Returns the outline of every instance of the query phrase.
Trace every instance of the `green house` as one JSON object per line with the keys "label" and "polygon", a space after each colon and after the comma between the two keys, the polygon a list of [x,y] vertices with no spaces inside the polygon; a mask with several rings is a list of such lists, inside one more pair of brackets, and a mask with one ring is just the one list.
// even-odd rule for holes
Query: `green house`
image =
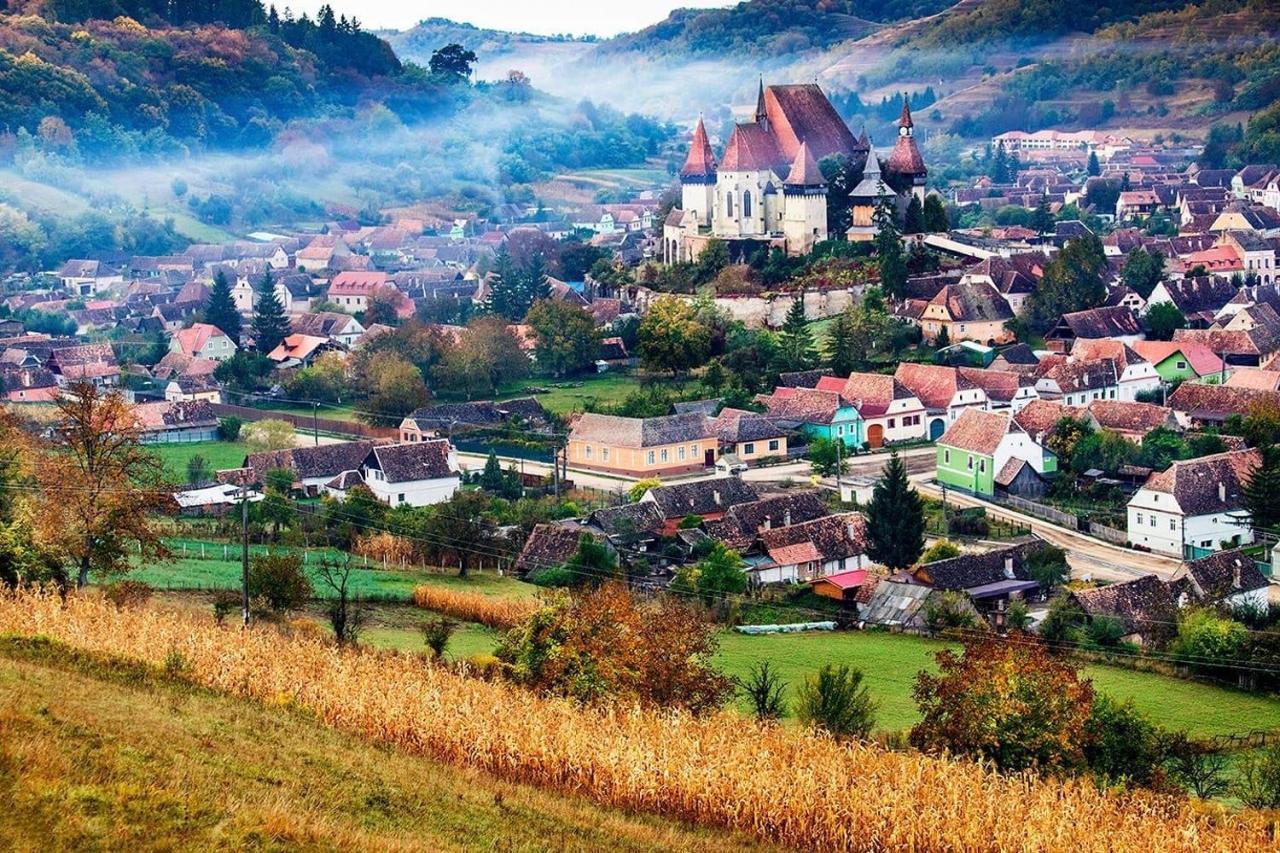
{"label": "green house", "polygon": [[993,497],[998,489],[1028,498],[1042,494],[1044,481],[1057,472],[1056,456],[1038,444],[1015,422],[1009,413],[966,409],[937,441],[937,481],[941,484],[983,497]]}
{"label": "green house", "polygon": [[1152,364],[1163,381],[1170,382],[1192,381],[1209,377],[1219,377],[1223,379],[1230,376],[1230,369],[1223,370],[1224,366],[1222,359],[1203,344],[1189,341],[1137,341],[1131,347],[1141,356]]}

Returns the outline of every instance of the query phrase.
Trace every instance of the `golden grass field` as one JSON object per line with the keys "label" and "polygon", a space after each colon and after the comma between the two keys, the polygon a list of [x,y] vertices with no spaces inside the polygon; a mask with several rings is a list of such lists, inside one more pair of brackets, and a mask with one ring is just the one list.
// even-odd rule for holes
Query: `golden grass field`
{"label": "golden grass field", "polygon": [[1113,850],[1241,851],[1276,848],[1275,828],[1264,814],[1227,812],[1218,806],[1138,794],[1123,796],[1098,791],[1089,781],[1000,776],[976,764],[887,751],[869,744],[838,744],[820,736],[752,723],[729,711],[697,719],[678,714],[654,714],[626,708],[586,709],[561,700],[539,698],[510,685],[482,681],[409,655],[341,650],[316,638],[290,638],[269,625],[244,631],[154,607],[120,610],[93,595],[72,595],[64,605],[54,594],[23,592],[0,597],[0,634],[47,637],[75,649],[157,666],[206,688],[306,712],[331,727],[464,768],[487,771],[505,780],[586,797],[602,805],[745,832],[761,840],[809,850],[888,849]]}

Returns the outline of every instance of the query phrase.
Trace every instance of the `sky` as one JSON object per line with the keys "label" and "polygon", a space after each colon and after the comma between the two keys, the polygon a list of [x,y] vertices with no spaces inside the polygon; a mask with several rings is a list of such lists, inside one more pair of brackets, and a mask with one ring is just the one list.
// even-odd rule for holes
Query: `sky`
{"label": "sky", "polygon": [[[408,29],[424,18],[443,17],[485,28],[541,34],[562,34],[609,36],[637,30],[661,20],[674,8],[702,8],[734,5],[734,0],[650,0],[646,2],[611,2],[607,0],[468,0],[449,2],[442,0],[362,0],[356,3],[345,0],[329,0],[336,12],[356,16],[366,29]],[[322,2],[292,4],[295,13],[307,10],[313,14]]]}

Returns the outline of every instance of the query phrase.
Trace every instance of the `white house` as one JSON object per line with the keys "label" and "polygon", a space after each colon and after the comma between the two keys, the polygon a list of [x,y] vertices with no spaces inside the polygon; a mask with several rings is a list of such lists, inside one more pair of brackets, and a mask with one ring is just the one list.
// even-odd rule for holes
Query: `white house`
{"label": "white house", "polygon": [[238,348],[236,342],[214,325],[203,323],[195,323],[191,327],[177,331],[170,340],[170,351],[194,358],[203,358],[221,362],[233,358]]}
{"label": "white house", "polygon": [[906,362],[900,362],[893,376],[919,400],[927,411],[927,438],[936,439],[968,409],[989,410],[989,399],[986,391],[960,374],[957,368],[947,366]]}
{"label": "white house", "polygon": [[925,438],[927,429],[925,407],[917,396],[893,376],[881,374],[853,373],[846,380],[835,377],[822,377],[817,384],[818,389],[838,392],[856,408],[864,420],[866,440],[873,449],[885,444]]}
{"label": "white house", "polygon": [[759,533],[763,556],[749,561],[749,572],[754,581],[761,583],[801,583],[838,573],[867,567],[872,562],[867,555],[865,518],[859,513],[853,512],[826,516],[800,523],[770,528]]}
{"label": "white house", "polygon": [[1128,503],[1127,533],[1129,543],[1134,546],[1186,559],[1193,559],[1221,549],[1251,543],[1253,535],[1243,503],[1244,484],[1258,463],[1258,451],[1250,449],[1221,453],[1195,459],[1174,462],[1166,471],[1153,473]]}
{"label": "white house", "polygon": [[460,485],[460,477],[454,448],[447,439],[421,442],[378,446],[371,448],[359,470],[366,486],[381,500],[392,505],[422,506],[448,501]]}
{"label": "white house", "polygon": [[1162,379],[1154,365],[1140,355],[1130,346],[1118,341],[1107,339],[1077,339],[1072,348],[1071,355],[1072,361],[1083,362],[1109,360],[1113,363],[1116,376],[1117,395],[1114,399],[1129,402],[1135,401],[1139,393],[1156,391],[1161,388]]}
{"label": "white house", "polygon": [[1242,607],[1255,608],[1264,612],[1268,605],[1269,581],[1251,556],[1239,550],[1225,550],[1186,563],[1183,568],[1174,578],[1173,584],[1184,581],[1185,585],[1179,598],[1179,605],[1189,604],[1192,599],[1212,605],[1221,603],[1230,608]]}
{"label": "white house", "polygon": [[1036,381],[1036,390],[1042,399],[1057,401],[1069,406],[1083,407],[1093,400],[1119,400],[1119,386],[1116,363],[1109,359],[1095,361],[1067,361],[1051,365]]}

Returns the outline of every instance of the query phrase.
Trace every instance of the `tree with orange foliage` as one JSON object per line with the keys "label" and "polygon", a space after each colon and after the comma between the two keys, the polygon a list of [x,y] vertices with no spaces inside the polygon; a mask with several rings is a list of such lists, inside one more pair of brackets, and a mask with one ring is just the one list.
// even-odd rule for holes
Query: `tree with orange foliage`
{"label": "tree with orange foliage", "polygon": [[1044,771],[1071,769],[1083,765],[1094,696],[1091,682],[1080,678],[1075,666],[1050,654],[1038,639],[1016,634],[1007,639],[984,638],[966,642],[960,655],[949,649],[935,655],[941,673],[919,672],[913,694],[924,718],[909,732],[912,745],[926,752],[952,752],[990,760],[1002,770],[1017,771],[1033,768]]}
{"label": "tree with orange foliage", "polygon": [[90,574],[117,575],[130,570],[131,545],[144,557],[163,560],[169,556],[154,514],[175,509],[161,459],[140,445],[141,428],[132,407],[119,391],[105,391],[87,382],[77,382],[55,401],[60,418],[51,445],[43,455],[34,473],[40,487],[39,509],[35,519],[35,541],[78,567],[77,587],[87,585]]}
{"label": "tree with orange foliage", "polygon": [[510,666],[514,679],[536,689],[589,702],[618,699],[650,707],[681,708],[697,713],[719,708],[733,692],[733,681],[712,668],[711,660],[717,648],[714,627],[693,609],[670,597],[639,604],[621,582],[611,582],[585,594],[562,599],[534,614],[525,624],[506,634],[496,655]]}

